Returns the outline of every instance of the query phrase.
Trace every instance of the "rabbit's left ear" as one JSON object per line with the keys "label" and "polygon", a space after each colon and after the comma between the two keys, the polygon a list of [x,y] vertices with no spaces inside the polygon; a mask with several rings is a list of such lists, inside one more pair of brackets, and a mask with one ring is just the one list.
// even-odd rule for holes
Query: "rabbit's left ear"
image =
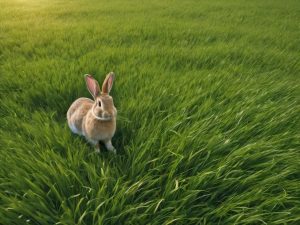
{"label": "rabbit's left ear", "polygon": [[85,77],[86,84],[89,91],[94,98],[95,100],[96,98],[100,93],[100,90],[98,82],[94,79],[92,75],[86,74]]}
{"label": "rabbit's left ear", "polygon": [[102,93],[105,94],[109,94],[110,90],[111,91],[113,85],[114,77],[115,79],[115,74],[112,72],[110,72],[106,77],[103,83],[102,88]]}

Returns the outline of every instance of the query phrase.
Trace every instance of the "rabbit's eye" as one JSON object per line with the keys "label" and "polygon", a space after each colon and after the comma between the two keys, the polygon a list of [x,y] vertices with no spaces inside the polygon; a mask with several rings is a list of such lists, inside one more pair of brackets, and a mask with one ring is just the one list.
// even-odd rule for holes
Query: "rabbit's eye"
{"label": "rabbit's eye", "polygon": [[99,107],[101,107],[101,101],[99,101],[98,104]]}

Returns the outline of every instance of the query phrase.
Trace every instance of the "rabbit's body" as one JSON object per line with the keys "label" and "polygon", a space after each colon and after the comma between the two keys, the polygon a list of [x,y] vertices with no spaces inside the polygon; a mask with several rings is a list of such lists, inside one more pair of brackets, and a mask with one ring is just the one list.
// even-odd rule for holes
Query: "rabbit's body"
{"label": "rabbit's body", "polygon": [[92,113],[92,108],[95,102],[90,99],[86,98],[79,98],[71,105],[67,113],[68,124],[73,133],[85,136],[87,140],[94,144],[98,141],[102,141],[104,142],[111,139],[114,135],[116,128],[116,119],[114,116],[110,121],[104,120],[100,120],[95,117]]}
{"label": "rabbit's body", "polygon": [[84,135],[84,128],[83,124],[87,115],[88,111],[90,110],[94,103],[95,102],[90,99],[86,98],[80,98],[76,100],[75,100],[70,107],[67,113],[67,116],[68,124],[73,133],[74,133],[85,136]]}
{"label": "rabbit's body", "polygon": [[[103,141],[108,149],[115,152],[115,150],[111,143],[111,140],[116,130],[116,119],[117,111],[114,106],[112,97],[108,95],[108,93],[103,92],[99,95],[99,90],[97,90],[98,82],[94,87],[93,82],[97,82],[89,75],[86,78],[88,88],[94,97],[95,102],[88,98],[80,98],[74,101],[68,110],[67,115],[68,124],[73,133],[85,136],[85,137],[91,144],[96,145],[97,152],[99,149],[99,141]],[[110,84],[108,79],[105,80],[107,81],[103,83],[103,90],[105,90],[105,85],[111,85],[106,89],[110,91],[112,84],[112,80]]]}

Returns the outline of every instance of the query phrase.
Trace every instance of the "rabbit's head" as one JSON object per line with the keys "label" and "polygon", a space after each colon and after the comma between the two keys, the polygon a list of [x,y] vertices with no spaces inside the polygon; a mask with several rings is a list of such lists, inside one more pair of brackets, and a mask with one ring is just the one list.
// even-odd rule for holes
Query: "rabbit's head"
{"label": "rabbit's head", "polygon": [[101,120],[110,120],[114,117],[116,116],[116,110],[113,101],[113,99],[109,94],[112,88],[114,79],[115,76],[113,72],[110,72],[106,77],[103,83],[101,92],[98,82],[94,79],[92,75],[87,74],[85,77],[87,87],[94,99],[94,104],[91,110],[92,110],[93,115],[97,118]]}

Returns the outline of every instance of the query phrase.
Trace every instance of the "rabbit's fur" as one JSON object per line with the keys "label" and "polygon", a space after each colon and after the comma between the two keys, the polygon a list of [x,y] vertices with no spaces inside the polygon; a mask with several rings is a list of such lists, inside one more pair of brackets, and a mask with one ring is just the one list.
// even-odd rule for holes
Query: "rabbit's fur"
{"label": "rabbit's fur", "polygon": [[68,110],[67,115],[68,124],[73,133],[85,136],[88,141],[96,147],[96,151],[100,151],[99,141],[101,141],[105,144],[107,149],[116,153],[116,149],[112,146],[111,140],[114,135],[116,128],[116,121],[117,111],[113,102],[113,98],[109,94],[113,84],[114,78],[114,73],[110,72],[106,77],[103,83],[102,88],[102,92],[100,92],[100,88],[98,82],[90,75],[85,75],[85,80],[89,91],[92,95],[94,97],[94,101],[88,98],[80,98],[74,101]]}

